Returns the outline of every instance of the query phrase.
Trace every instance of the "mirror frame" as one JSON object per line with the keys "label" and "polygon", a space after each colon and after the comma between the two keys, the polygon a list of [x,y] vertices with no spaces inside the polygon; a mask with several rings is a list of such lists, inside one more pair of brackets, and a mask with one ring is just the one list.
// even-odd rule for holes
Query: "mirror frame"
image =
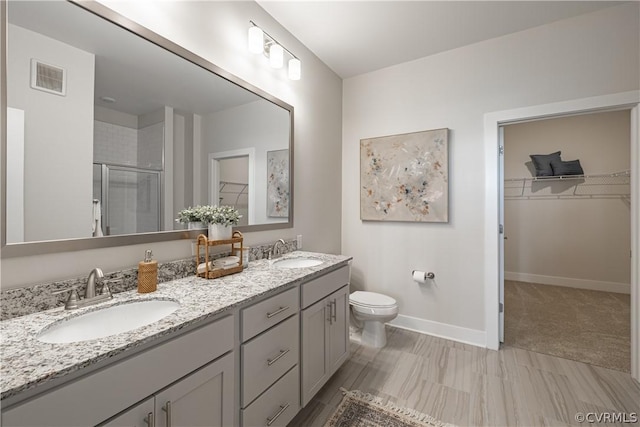
{"label": "mirror frame", "polygon": [[[0,101],[2,130],[0,137],[2,163],[1,192],[2,203],[1,222],[1,258],[7,258],[92,249],[104,248],[196,238],[203,230],[179,230],[134,234],[45,241],[6,244],[6,206],[7,100],[7,48],[6,43],[8,31],[7,10],[7,2],[3,1],[0,4],[0,18],[2,22],[2,38],[5,42],[0,47],[0,72],[3,76],[0,83],[1,91]],[[66,0],[74,5],[146,40],[204,69],[289,111],[290,121],[289,152],[290,199],[288,222],[233,227],[236,231],[247,232],[293,228],[294,189],[293,185],[294,107],[243,80],[190,51],[99,3],[92,1]]]}

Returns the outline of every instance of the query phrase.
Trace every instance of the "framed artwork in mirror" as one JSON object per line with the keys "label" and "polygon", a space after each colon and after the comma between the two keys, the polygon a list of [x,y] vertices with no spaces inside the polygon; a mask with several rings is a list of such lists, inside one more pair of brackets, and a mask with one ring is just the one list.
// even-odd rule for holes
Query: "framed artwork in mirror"
{"label": "framed artwork in mirror", "polygon": [[360,140],[360,167],[361,171],[360,192],[361,220],[366,221],[444,222],[448,222],[448,128],[365,139]]}
{"label": "framed artwork in mirror", "polygon": [[289,210],[289,200],[290,196],[289,187],[289,149],[267,151],[267,215],[270,217],[287,217]]}

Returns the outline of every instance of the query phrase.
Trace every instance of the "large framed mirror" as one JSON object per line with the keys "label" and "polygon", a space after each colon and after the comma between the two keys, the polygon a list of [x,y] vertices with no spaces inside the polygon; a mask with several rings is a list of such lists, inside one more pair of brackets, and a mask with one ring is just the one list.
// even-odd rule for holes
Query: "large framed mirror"
{"label": "large framed mirror", "polygon": [[190,238],[201,232],[187,230],[187,225],[176,222],[178,212],[187,207],[206,204],[235,206],[243,216],[238,229],[245,232],[293,227],[293,107],[231,75],[202,58],[94,2],[44,1],[3,1],[6,40],[3,109],[6,119],[3,151],[3,257],[19,256]]}

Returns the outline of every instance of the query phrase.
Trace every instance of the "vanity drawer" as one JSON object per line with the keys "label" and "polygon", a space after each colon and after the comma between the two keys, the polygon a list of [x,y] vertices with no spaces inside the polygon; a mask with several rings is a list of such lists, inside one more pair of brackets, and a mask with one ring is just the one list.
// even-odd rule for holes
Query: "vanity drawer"
{"label": "vanity drawer", "polygon": [[298,312],[299,302],[298,289],[297,287],[281,293],[242,310],[242,341],[245,342],[290,316]]}
{"label": "vanity drawer", "polygon": [[299,368],[296,366],[270,388],[261,396],[247,408],[242,411],[242,423],[243,427],[259,427],[270,425],[270,427],[286,426],[293,418],[299,410]]}
{"label": "vanity drawer", "polygon": [[302,290],[302,307],[303,309],[307,307],[344,286],[349,283],[350,275],[350,267],[347,265],[325,275],[305,283],[301,286]]}
{"label": "vanity drawer", "polygon": [[244,408],[292,367],[298,363],[299,355],[299,317],[297,314],[272,329],[242,345],[242,406]]}

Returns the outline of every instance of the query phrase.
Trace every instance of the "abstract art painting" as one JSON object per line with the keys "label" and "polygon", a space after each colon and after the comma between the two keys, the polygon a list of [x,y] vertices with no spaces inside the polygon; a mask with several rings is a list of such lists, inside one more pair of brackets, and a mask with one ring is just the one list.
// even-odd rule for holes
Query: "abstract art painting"
{"label": "abstract art painting", "polygon": [[270,217],[288,217],[290,193],[289,178],[289,149],[282,149],[284,150],[267,151],[267,215]]}
{"label": "abstract art painting", "polygon": [[361,219],[377,221],[438,222],[448,222],[448,128],[366,139],[360,140],[361,192]]}

